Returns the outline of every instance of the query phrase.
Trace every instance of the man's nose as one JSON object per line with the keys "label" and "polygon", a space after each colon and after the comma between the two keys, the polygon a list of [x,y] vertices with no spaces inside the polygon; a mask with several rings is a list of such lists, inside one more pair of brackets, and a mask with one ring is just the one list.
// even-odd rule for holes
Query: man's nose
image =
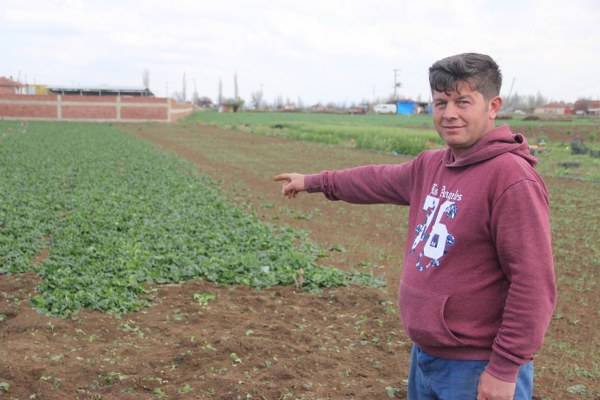
{"label": "man's nose", "polygon": [[443,117],[446,119],[452,119],[457,118],[457,110],[456,106],[449,102],[450,103],[447,103],[444,109]]}

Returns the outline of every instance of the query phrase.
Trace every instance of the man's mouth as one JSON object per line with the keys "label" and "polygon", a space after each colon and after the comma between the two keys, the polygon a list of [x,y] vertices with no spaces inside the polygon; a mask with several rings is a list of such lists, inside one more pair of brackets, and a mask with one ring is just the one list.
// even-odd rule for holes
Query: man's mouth
{"label": "man's mouth", "polygon": [[454,130],[464,128],[464,126],[443,126],[443,129],[452,130]]}

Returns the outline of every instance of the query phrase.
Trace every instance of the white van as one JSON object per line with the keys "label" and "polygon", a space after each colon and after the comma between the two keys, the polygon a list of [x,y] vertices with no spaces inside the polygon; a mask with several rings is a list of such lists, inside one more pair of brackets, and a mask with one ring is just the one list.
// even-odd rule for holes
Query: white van
{"label": "white van", "polygon": [[375,113],[384,114],[394,114],[398,111],[395,104],[378,104],[374,106],[374,111]]}

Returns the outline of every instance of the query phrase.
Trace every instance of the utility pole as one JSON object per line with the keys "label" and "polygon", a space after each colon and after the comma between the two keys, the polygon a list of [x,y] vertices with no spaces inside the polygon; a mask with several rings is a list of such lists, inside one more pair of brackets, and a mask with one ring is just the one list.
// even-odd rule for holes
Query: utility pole
{"label": "utility pole", "polygon": [[397,93],[397,89],[401,86],[401,84],[398,80],[398,76],[400,71],[400,69],[394,69],[394,100],[397,101],[398,99]]}
{"label": "utility pole", "polygon": [[193,95],[192,100],[193,105],[197,105],[198,103],[199,96],[198,95],[196,83],[196,79],[194,77],[194,91]]}
{"label": "utility pole", "polygon": [[223,103],[223,89],[222,80],[223,79],[219,78],[218,91],[218,104],[220,107]]}
{"label": "utility pole", "polygon": [[508,96],[507,95],[507,99],[510,99],[513,89],[516,79],[516,77],[514,77],[511,84]]}
{"label": "utility pole", "polygon": [[516,79],[516,77],[513,77],[513,78],[508,95],[506,101],[508,107],[507,107],[510,111],[510,107],[514,107],[515,105],[510,103],[513,89]]}
{"label": "utility pole", "polygon": [[234,75],[234,101],[237,103],[239,99],[238,86],[238,84],[237,71]]}
{"label": "utility pole", "polygon": [[183,74],[182,85],[182,93],[181,98],[182,96],[182,102],[185,102],[186,100],[186,90],[187,86],[186,77],[185,71]]}
{"label": "utility pole", "polygon": [[372,87],[372,100],[371,111],[374,107],[375,105],[375,93],[376,87],[374,84]]}
{"label": "utility pole", "polygon": [[260,101],[258,105],[258,108],[261,109],[263,108],[264,96],[263,87],[263,83],[261,83],[260,86]]}

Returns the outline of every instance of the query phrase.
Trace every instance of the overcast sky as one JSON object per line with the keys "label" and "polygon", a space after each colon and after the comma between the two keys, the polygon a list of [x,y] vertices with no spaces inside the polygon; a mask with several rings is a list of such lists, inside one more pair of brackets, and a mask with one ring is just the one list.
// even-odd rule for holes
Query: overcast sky
{"label": "overcast sky", "polygon": [[188,99],[196,89],[198,94],[216,100],[221,79],[224,97],[233,97],[236,73],[240,96],[249,102],[252,92],[263,90],[265,100],[272,102],[278,95],[296,102],[299,98],[307,105],[330,102],[351,104],[388,96],[394,92],[394,79],[400,82],[399,97],[428,100],[427,68],[436,60],[456,53],[477,52],[490,54],[500,65],[504,76],[502,95],[515,94],[526,95],[539,93],[551,100],[573,101],[582,97],[600,99],[600,0],[411,0],[362,0],[358,1],[324,0],[194,0],[97,0],[0,0],[0,76],[12,76],[26,83],[61,85],[142,87],[144,68],[149,69],[150,89],[159,97],[181,90],[185,72]]}

